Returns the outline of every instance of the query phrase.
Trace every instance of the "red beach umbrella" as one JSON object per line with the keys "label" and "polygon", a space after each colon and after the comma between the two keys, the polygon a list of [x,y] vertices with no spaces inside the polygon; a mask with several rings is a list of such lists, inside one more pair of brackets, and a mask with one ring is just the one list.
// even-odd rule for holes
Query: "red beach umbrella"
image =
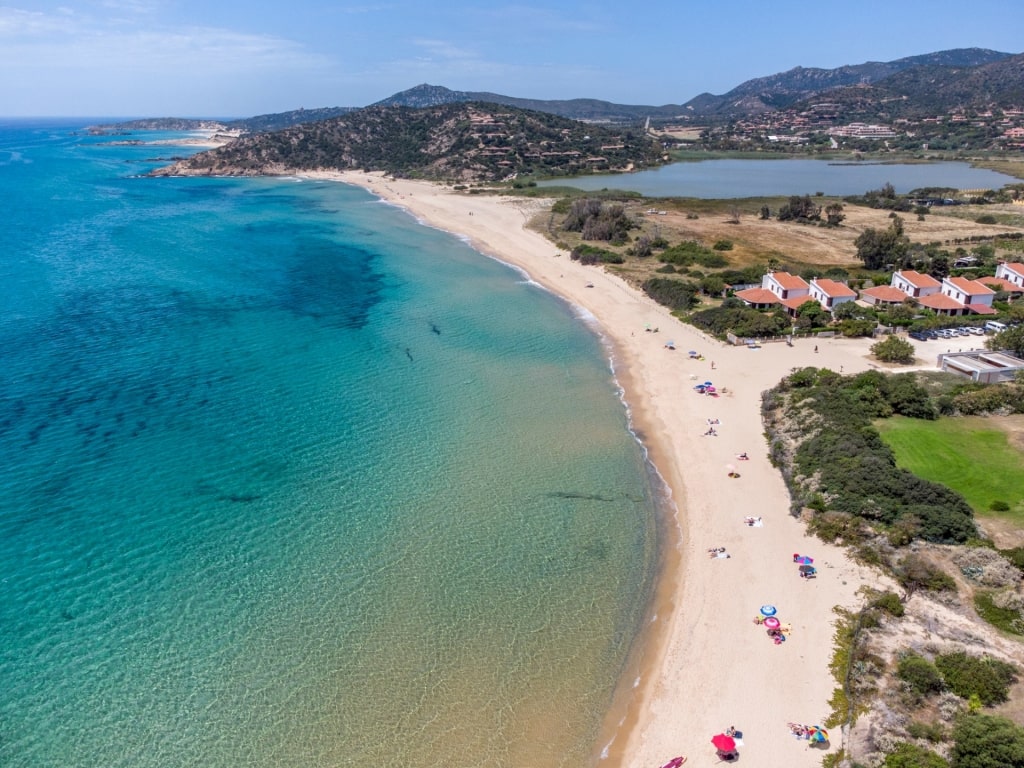
{"label": "red beach umbrella", "polygon": [[722,752],[733,752],[736,748],[736,744],[734,739],[726,734],[720,733],[711,738],[711,742],[716,748],[718,750]]}

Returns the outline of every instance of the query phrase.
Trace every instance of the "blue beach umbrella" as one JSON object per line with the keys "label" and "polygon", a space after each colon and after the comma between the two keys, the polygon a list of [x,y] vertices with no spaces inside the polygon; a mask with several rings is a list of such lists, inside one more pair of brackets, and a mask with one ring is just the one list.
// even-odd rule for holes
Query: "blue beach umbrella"
{"label": "blue beach umbrella", "polygon": [[776,615],[777,610],[774,605],[766,604],[761,606],[760,611],[762,615],[767,617]]}

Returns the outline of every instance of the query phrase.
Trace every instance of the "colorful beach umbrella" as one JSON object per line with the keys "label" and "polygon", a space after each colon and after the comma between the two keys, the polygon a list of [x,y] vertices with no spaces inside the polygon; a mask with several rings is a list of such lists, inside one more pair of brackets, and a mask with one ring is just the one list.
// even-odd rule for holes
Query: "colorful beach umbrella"
{"label": "colorful beach umbrella", "polygon": [[780,622],[775,616],[764,618],[763,624],[766,628],[771,629],[778,629],[780,626]]}
{"label": "colorful beach umbrella", "polygon": [[768,617],[776,615],[777,610],[775,606],[770,604],[766,604],[761,606],[760,611],[762,615]]}
{"label": "colorful beach umbrella", "polygon": [[800,556],[796,558],[793,561],[799,564],[808,565],[814,562],[813,558],[808,556]]}
{"label": "colorful beach umbrella", "polygon": [[711,741],[717,750],[728,753],[734,751],[736,748],[735,740],[723,732],[712,737]]}
{"label": "colorful beach umbrella", "polygon": [[808,732],[808,738],[811,743],[823,743],[828,742],[829,739],[827,731],[817,726],[812,726]]}
{"label": "colorful beach umbrella", "polygon": [[812,566],[808,565],[802,565],[797,569],[802,573],[816,573],[816,568]]}
{"label": "colorful beach umbrella", "polygon": [[677,756],[672,759],[661,768],[679,768],[686,762],[686,757],[682,756]]}

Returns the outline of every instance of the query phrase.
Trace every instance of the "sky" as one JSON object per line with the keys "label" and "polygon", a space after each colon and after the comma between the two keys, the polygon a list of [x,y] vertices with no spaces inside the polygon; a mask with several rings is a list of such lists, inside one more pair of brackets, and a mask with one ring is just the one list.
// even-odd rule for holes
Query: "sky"
{"label": "sky", "polygon": [[826,68],[894,59],[953,48],[982,47],[1015,54],[1024,51],[1024,3],[1019,0],[862,0],[843,3],[769,2],[765,0],[550,0],[546,1],[384,0],[200,0],[0,0],[0,116],[244,117],[306,108],[367,105],[421,83],[535,99],[593,98],[624,104],[660,105],[685,102],[703,92],[724,93],[748,79],[774,74],[797,66]]}

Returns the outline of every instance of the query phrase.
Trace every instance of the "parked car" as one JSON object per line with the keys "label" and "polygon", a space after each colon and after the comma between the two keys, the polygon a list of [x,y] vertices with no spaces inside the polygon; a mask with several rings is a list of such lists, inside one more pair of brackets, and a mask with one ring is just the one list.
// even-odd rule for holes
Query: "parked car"
{"label": "parked car", "polygon": [[981,327],[973,326],[967,329],[971,335],[977,335],[979,336],[984,335],[984,331]]}
{"label": "parked car", "polygon": [[921,341],[926,341],[931,338],[924,332],[916,331],[912,331],[908,333],[908,337]]}

